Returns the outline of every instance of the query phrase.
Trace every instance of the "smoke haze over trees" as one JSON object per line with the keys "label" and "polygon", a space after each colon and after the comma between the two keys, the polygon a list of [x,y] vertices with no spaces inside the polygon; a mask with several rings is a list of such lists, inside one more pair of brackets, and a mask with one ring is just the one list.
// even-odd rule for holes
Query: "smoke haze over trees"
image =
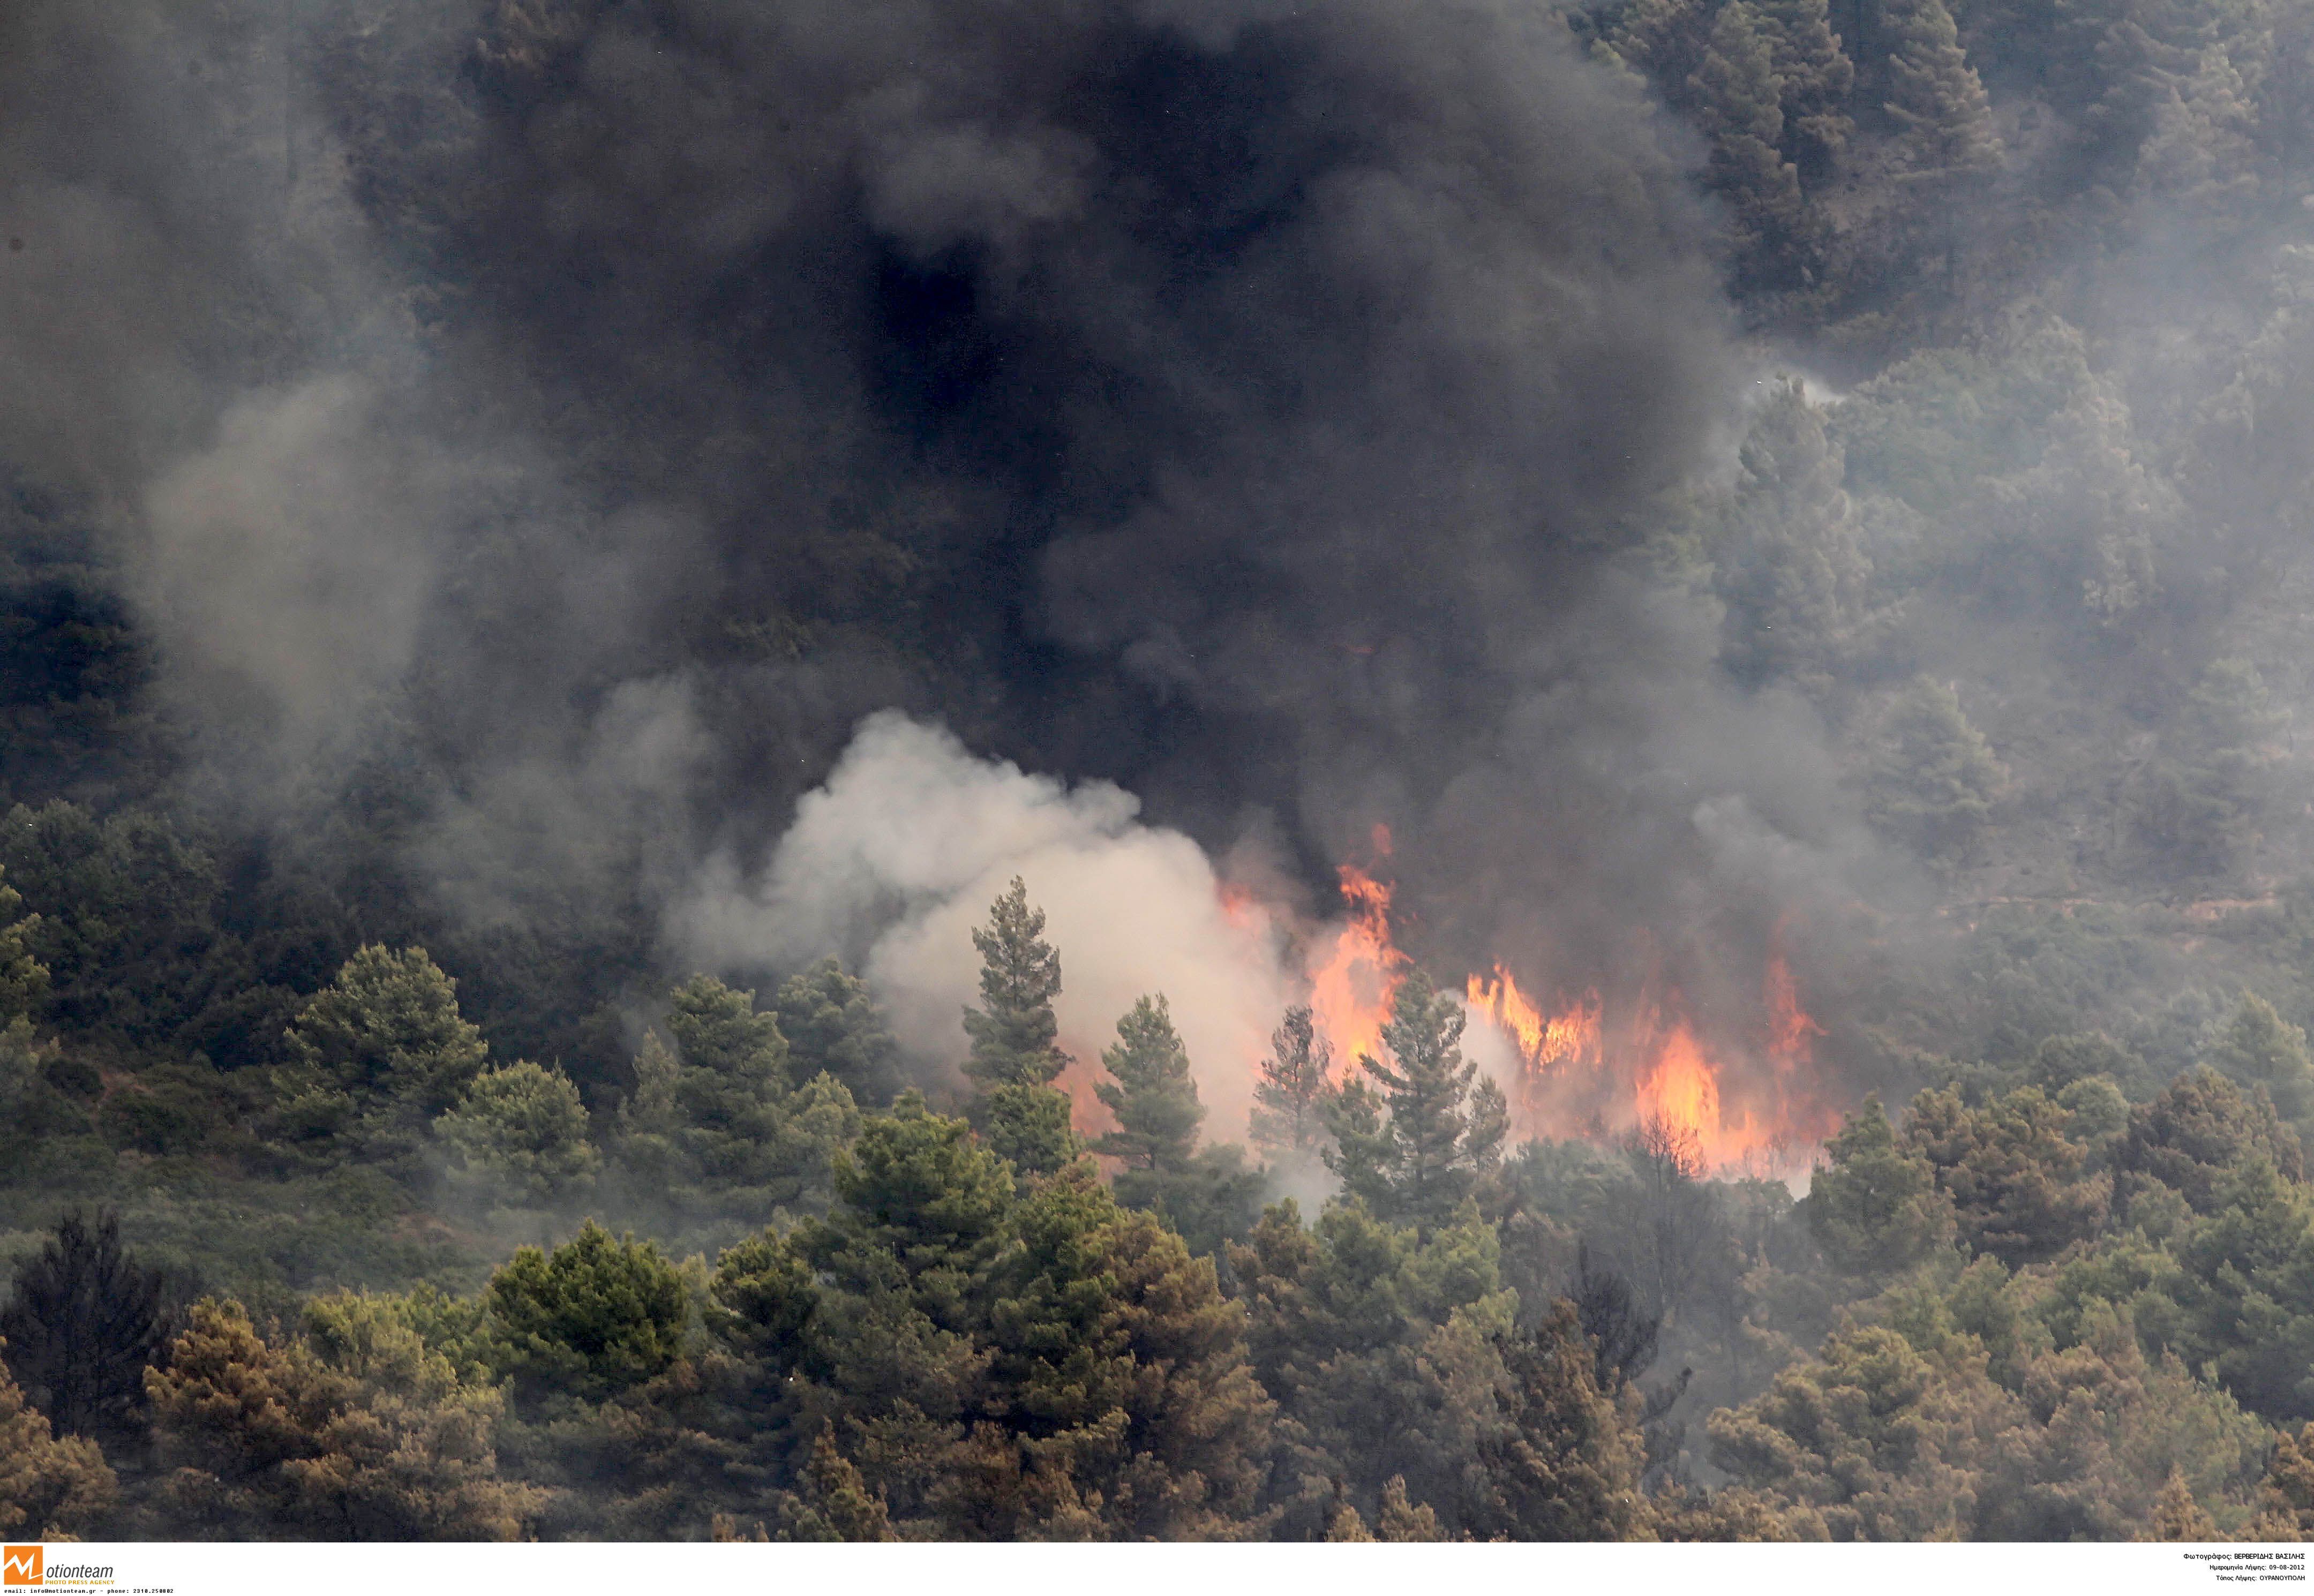
{"label": "smoke haze over trees", "polygon": [[[2314,15],[2288,0],[1120,0],[756,5],[732,0],[21,0],[0,24],[0,1526],[13,1534],[369,1537],[2118,1538],[2157,1528],[2294,1537],[2312,1524],[2314,817],[2297,745],[2314,601]],[[1709,1113],[1802,1103],[1792,1168],[1736,1168],[1665,1119],[1537,1122],[1510,1042],[1460,983],[1482,973],[1682,1027],[1715,1071]],[[1396,942],[1366,1041],[1328,1031],[1316,957],[1363,883]]]}

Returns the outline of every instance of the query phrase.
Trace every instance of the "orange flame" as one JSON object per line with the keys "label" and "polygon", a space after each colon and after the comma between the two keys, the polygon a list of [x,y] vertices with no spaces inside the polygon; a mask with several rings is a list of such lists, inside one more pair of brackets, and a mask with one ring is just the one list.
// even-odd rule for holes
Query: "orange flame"
{"label": "orange flame", "polygon": [[1051,1083],[1069,1098],[1072,1128],[1081,1136],[1090,1140],[1122,1129],[1112,1110],[1098,1095],[1100,1085],[1108,1079],[1106,1071],[1098,1063],[1073,1056]]}
{"label": "orange flame", "polygon": [[1694,1157],[1699,1168],[1724,1173],[1797,1173],[1806,1167],[1813,1146],[1838,1123],[1814,1107],[1801,1068],[1810,1062],[1810,1038],[1824,1032],[1800,1007],[1788,968],[1779,960],[1770,969],[1764,1000],[1769,1010],[1771,1078],[1758,1069],[1729,1071],[1730,1057],[1715,1054],[1674,990],[1660,1002],[1643,992],[1612,1026],[1595,989],[1550,1011],[1520,989],[1515,978],[1498,964],[1492,976],[1471,976],[1464,988],[1473,1016],[1497,1027],[1516,1047],[1523,1074],[1510,1085],[1517,1128],[1527,1135],[1594,1137],[1658,1126]]}
{"label": "orange flame", "polygon": [[1492,1020],[1515,1038],[1523,1059],[1531,1069],[1547,1070],[1563,1064],[1597,1066],[1602,1058],[1601,1027],[1603,1007],[1596,990],[1560,1013],[1548,1016],[1519,989],[1511,974],[1498,963],[1492,979],[1473,974],[1466,981],[1466,996],[1471,1008]]}
{"label": "orange flame", "polygon": [[[1729,1041],[1727,1028],[1700,1027],[1675,989],[1654,996],[1645,980],[1611,1006],[1595,989],[1547,1004],[1523,989],[1504,964],[1466,977],[1463,992],[1473,1023],[1494,1027],[1517,1055],[1516,1075],[1506,1081],[1517,1132],[1524,1136],[1609,1138],[1656,1126],[1708,1172],[1793,1176],[1808,1168],[1815,1148],[1841,1122],[1817,1098],[1812,1074],[1814,1040],[1827,1032],[1805,1009],[1780,942],[1781,926],[1763,974],[1760,1009],[1743,1032],[1749,1041]],[[1392,886],[1356,864],[1338,869],[1348,917],[1312,950],[1307,966],[1313,1018],[1344,1072],[1361,1056],[1381,1054],[1381,1032],[1410,962],[1391,939]],[[1392,839],[1378,824],[1372,838],[1375,858],[1388,857]]]}
{"label": "orange flame", "polygon": [[[1312,1006],[1317,1027],[1332,1046],[1334,1056],[1347,1069],[1359,1055],[1379,1054],[1381,1028],[1387,1019],[1409,959],[1392,943],[1389,924],[1391,888],[1352,864],[1339,867],[1340,891],[1351,912],[1323,957],[1312,970]],[[1377,826],[1377,843],[1386,848],[1388,833]]]}
{"label": "orange flame", "polygon": [[1683,1020],[1674,1024],[1657,1049],[1653,1063],[1636,1082],[1635,1103],[1641,1124],[1658,1119],[1676,1131],[1692,1135],[1708,1160],[1717,1162],[1715,1143],[1724,1141],[1718,1070],[1706,1056],[1690,1027]]}
{"label": "orange flame", "polygon": [[1780,1071],[1786,1073],[1813,1062],[1812,1037],[1825,1035],[1824,1029],[1800,1006],[1797,988],[1787,960],[1780,950],[1771,955],[1763,984],[1763,997],[1768,1014],[1768,1040],[1770,1054]]}

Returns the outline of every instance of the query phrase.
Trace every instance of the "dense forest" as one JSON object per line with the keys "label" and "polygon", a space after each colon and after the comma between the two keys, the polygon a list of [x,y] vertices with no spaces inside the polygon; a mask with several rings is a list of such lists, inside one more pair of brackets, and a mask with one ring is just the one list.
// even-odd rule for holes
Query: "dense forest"
{"label": "dense forest", "polygon": [[[2295,0],[1184,0],[752,5],[734,0],[16,0],[0,21],[0,1531],[45,1539],[2168,1540],[2314,1538],[2314,759],[2293,738],[2314,689],[2314,10]],[[1540,992],[1690,1004],[1717,1069],[1708,1114],[1552,1114],[1479,996],[1485,970]],[[1330,1027],[1313,950],[1359,934],[1390,977],[1356,1046]],[[1764,1103],[1797,1104],[1776,1164],[1718,1156],[1711,1131]],[[1762,966],[1790,1045],[1748,1045]]]}

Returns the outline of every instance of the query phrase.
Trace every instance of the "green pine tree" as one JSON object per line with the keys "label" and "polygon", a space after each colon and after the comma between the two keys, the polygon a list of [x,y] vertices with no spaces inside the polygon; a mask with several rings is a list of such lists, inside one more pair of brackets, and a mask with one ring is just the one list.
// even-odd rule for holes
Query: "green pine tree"
{"label": "green pine tree", "polygon": [[2306,1030],[2284,1019],[2270,1002],[2255,993],[2245,993],[2236,1013],[2206,1055],[2206,1063],[2242,1085],[2263,1087],[2283,1120],[2302,1124],[2314,1110],[2314,1055],[2310,1055]]}
{"label": "green pine tree", "polygon": [[364,1100],[390,1098],[409,1103],[430,1116],[452,1107],[482,1069],[489,1049],[478,1028],[461,1017],[453,982],[420,947],[395,951],[375,945],[362,948],[340,969],[334,982],[309,1001],[290,1031],[294,1055],[333,1084]]}
{"label": "green pine tree", "polygon": [[1730,240],[1741,275],[1761,283],[1788,278],[1806,255],[1806,217],[1797,167],[1784,160],[1780,148],[1784,131],[1782,81],[1774,71],[1771,47],[1746,0],[1730,0],[1714,22],[1708,48],[1689,85],[1699,127],[1710,142],[1708,184],[1727,202]]}
{"label": "green pine tree", "polygon": [[1176,1173],[1188,1168],[1206,1112],[1198,1098],[1187,1054],[1170,1020],[1164,996],[1144,997],[1117,1025],[1120,1042],[1103,1052],[1103,1063],[1114,1080],[1097,1086],[1098,1095],[1116,1116],[1119,1128],[1096,1141],[1093,1150],[1144,1171]]}
{"label": "green pine tree", "polygon": [[1426,973],[1410,970],[1394,996],[1391,1017],[1381,1031],[1389,1062],[1361,1056],[1360,1068],[1378,1084],[1388,1117],[1382,1130],[1383,1193],[1377,1211],[1387,1218],[1405,1220],[1425,1232],[1446,1222],[1471,1190],[1478,1174],[1492,1165],[1507,1129],[1507,1113],[1502,1092],[1491,1080],[1479,1080],[1477,1063],[1464,1058],[1460,1046],[1465,1013],[1453,997],[1437,990]]}
{"label": "green pine tree", "polygon": [[825,1071],[843,1084],[861,1107],[887,1107],[904,1087],[897,1045],[864,982],[845,972],[839,962],[831,957],[786,982],[780,989],[772,1009],[789,1044],[791,1073],[799,1080]]}
{"label": "green pine tree", "polygon": [[1271,1054],[1260,1063],[1250,1133],[1255,1144],[1282,1158],[1305,1160],[1319,1154],[1327,1141],[1324,1111],[1333,1092],[1331,1045],[1316,1031],[1312,1011],[1307,1005],[1288,1009],[1279,1027],[1273,1033]]}
{"label": "green pine tree", "polygon": [[789,1049],[774,1015],[756,1011],[754,992],[735,990],[710,976],[697,974],[673,992],[667,1022],[685,1066],[711,1072],[740,1097],[751,1098],[785,1089]]}
{"label": "green pine tree", "polygon": [[548,1252],[535,1247],[522,1248],[490,1279],[487,1295],[498,1361],[526,1392],[563,1390],[595,1399],[615,1394],[662,1372],[678,1357],[690,1302],[683,1277],[651,1243],[615,1238],[590,1219],[570,1241]]}
{"label": "green pine tree", "polygon": [[280,1142],[331,1161],[358,1155],[414,1177],[434,1119],[458,1103],[486,1064],[489,1045],[459,1011],[455,984],[420,947],[395,951],[375,945],[362,948],[342,966],[333,983],[308,1001],[284,1038],[292,1063],[280,1071],[268,1125]]}
{"label": "green pine tree", "polygon": [[1810,1229],[1819,1248],[1835,1268],[1864,1275],[1894,1274],[1908,1268],[1949,1240],[1956,1227],[1949,1203],[1937,1189],[1934,1168],[1924,1156],[1901,1143],[1878,1099],[1868,1097],[1863,1107],[1825,1147],[1829,1164],[1815,1169],[1807,1203]]}
{"label": "green pine tree", "polygon": [[1854,84],[1855,68],[1831,25],[1827,0],[1751,0],[1756,26],[1769,42],[1772,70],[1782,84],[1783,154],[1797,166],[1804,185],[1821,181],[1833,172],[1845,152],[1854,123],[1844,109]]}
{"label": "green pine tree", "polygon": [[1701,58],[1712,26],[1710,0],[1631,0],[1604,40],[1615,57],[1635,71],[1644,73],[1677,101]]}
{"label": "green pine tree", "polygon": [[1989,172],[1999,166],[2002,153],[1988,99],[1976,70],[1968,64],[1946,0],[1889,0],[1885,18],[1894,43],[1888,60],[1890,84],[1885,109],[1899,128],[1900,157],[1910,180],[1948,186]]}
{"label": "green pine tree", "polygon": [[1506,1337],[1498,1344],[1506,1376],[1494,1393],[1503,1424],[1480,1440],[1478,1451],[1484,1480],[1477,1517],[1492,1533],[1520,1541],[1622,1540],[1631,1539],[1645,1501],[1639,1491],[1644,1451],[1638,1428],[1596,1385],[1594,1347],[1583,1332],[1574,1304],[1562,1299],[1532,1333]]}
{"label": "green pine tree", "polygon": [[1205,1115],[1185,1050],[1172,1027],[1165,1000],[1144,998],[1118,1024],[1120,1041],[1102,1055],[1113,1080],[1096,1088],[1120,1126],[1096,1142],[1093,1151],[1125,1161],[1112,1188],[1119,1204],[1160,1215],[1200,1256],[1214,1255],[1225,1242],[1243,1238],[1257,1220],[1266,1180],[1261,1170],[1246,1167],[1241,1148],[1231,1145],[1197,1149],[1197,1132]]}
{"label": "green pine tree", "polygon": [[1057,1044],[1057,1022],[1051,1001],[1062,987],[1058,952],[1042,939],[1046,916],[1029,904],[1024,880],[1017,877],[993,905],[988,928],[972,932],[984,963],[980,979],[983,1007],[965,1011],[964,1025],[972,1045],[964,1072],[982,1088],[972,1117],[991,1148],[1027,1176],[1058,1170],[1077,1156],[1081,1147],[1071,1128],[1069,1099],[1050,1085],[1071,1060]]}
{"label": "green pine tree", "polygon": [[436,1134],[456,1152],[465,1174],[493,1193],[518,1203],[546,1203],[591,1180],[601,1160],[588,1139],[589,1118],[576,1086],[560,1070],[549,1070],[527,1060],[485,1071],[472,1084],[459,1105],[436,1120]]}
{"label": "green pine tree", "polygon": [[1964,857],[1991,818],[1992,803],[2006,781],[2007,773],[1977,728],[1969,721],[1952,688],[1922,675],[1902,693],[1892,707],[1869,766],[1867,794],[1867,813],[1884,828],[1936,858]]}
{"label": "green pine tree", "polygon": [[1375,1212],[1395,1212],[1396,1194],[1393,1178],[1397,1160],[1382,1097],[1365,1077],[1354,1077],[1327,1100],[1323,1112],[1330,1145],[1320,1151],[1323,1163],[1341,1181],[1346,1195],[1358,1199]]}
{"label": "green pine tree", "polygon": [[752,992],[735,990],[711,977],[697,975],[671,994],[667,1027],[678,1044],[672,1052],[651,1032],[634,1063],[636,1089],[618,1114],[617,1172],[639,1202],[670,1205],[699,1231],[684,1230],[685,1245],[730,1239],[734,1230],[760,1227],[780,1210],[812,1209],[824,1203],[833,1158],[856,1131],[859,1113],[845,1087],[825,1072],[791,1085],[790,1050],[773,1015],[756,1011]]}
{"label": "green pine tree", "polygon": [[1842,485],[1844,463],[1841,448],[1828,437],[1824,413],[1808,401],[1799,381],[1780,381],[1753,419],[1740,454],[1743,473],[1726,513],[1726,532],[1718,555],[1717,588],[1727,607],[1724,658],[1746,682],[1760,683],[1781,676],[1814,692],[1828,689],[1863,610],[1869,565],[1861,551],[1854,508]]}
{"label": "green pine tree", "polygon": [[50,973],[33,955],[30,939],[40,922],[40,915],[23,913],[22,895],[0,876],[0,1025],[30,1014],[46,994]]}

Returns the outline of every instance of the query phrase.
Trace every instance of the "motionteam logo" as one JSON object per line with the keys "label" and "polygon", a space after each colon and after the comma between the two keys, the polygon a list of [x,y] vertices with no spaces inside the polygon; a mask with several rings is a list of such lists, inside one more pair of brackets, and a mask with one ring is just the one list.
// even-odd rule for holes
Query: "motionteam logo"
{"label": "motionteam logo", "polygon": [[8,1587],[40,1587],[50,1590],[60,1585],[101,1585],[114,1583],[114,1570],[110,1565],[45,1565],[45,1547],[11,1544],[0,1555],[0,1584]]}

